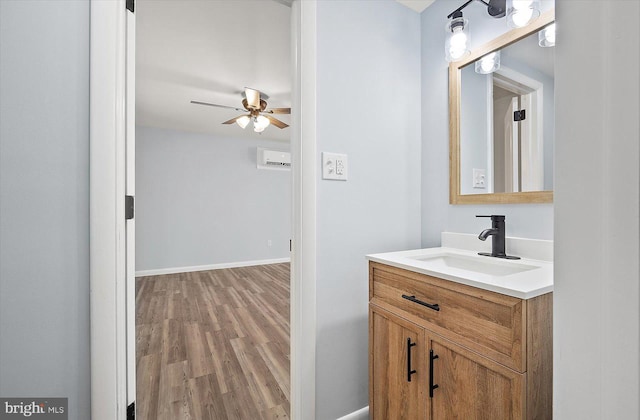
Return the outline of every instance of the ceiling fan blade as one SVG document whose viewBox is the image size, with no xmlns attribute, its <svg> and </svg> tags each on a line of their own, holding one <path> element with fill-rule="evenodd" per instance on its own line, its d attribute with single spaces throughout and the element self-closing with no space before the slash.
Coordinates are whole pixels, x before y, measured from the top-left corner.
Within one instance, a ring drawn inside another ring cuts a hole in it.
<svg viewBox="0 0 640 420">
<path fill-rule="evenodd" d="M 241 108 L 234 107 L 216 104 L 209 103 L 205 102 L 195 101 L 191 100 L 193 101 L 189 101 L 193 104 L 204 105 L 209 106 L 222 108 L 231 109 L 241 112 L 246 112 L 246 110 Z"/>
<path fill-rule="evenodd" d="M 247 102 L 249 108 L 254 109 L 260 109 L 260 92 L 257 90 L 245 87 L 245 95 Z"/>
<path fill-rule="evenodd" d="M 291 108 L 273 108 L 263 111 L 264 113 L 273 114 L 291 114 Z"/>
<path fill-rule="evenodd" d="M 273 125 L 281 129 L 288 127 L 289 125 L 269 115 L 264 115 L 264 117 L 268 119 Z"/>
<path fill-rule="evenodd" d="M 234 123 L 241 118 L 247 116 L 245 117 L 250 117 L 250 115 L 241 115 L 239 116 L 238 116 L 222 123 L 223 124 L 232 124 Z"/>
</svg>

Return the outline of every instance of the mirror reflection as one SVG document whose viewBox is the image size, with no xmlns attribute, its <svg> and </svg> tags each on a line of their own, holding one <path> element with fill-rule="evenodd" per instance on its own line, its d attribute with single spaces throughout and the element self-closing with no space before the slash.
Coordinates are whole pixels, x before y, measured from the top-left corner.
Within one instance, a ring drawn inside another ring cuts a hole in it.
<svg viewBox="0 0 640 420">
<path fill-rule="evenodd" d="M 541 191 L 553 191 L 554 95 L 554 49 L 540 46 L 544 43 L 537 32 L 494 53 L 489 53 L 475 62 L 470 63 L 461 69 L 460 122 L 460 194 L 478 194 Z"/>
</svg>

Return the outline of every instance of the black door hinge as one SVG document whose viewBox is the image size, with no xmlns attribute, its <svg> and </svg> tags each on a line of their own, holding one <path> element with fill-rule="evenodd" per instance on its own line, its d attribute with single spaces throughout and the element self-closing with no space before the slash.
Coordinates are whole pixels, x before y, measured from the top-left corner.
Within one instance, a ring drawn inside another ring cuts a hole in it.
<svg viewBox="0 0 640 420">
<path fill-rule="evenodd" d="M 127 420 L 135 420 L 135 402 L 134 400 L 127 408 Z"/>
<path fill-rule="evenodd" d="M 129 220 L 134 218 L 134 211 L 135 205 L 134 200 L 134 196 L 126 195 L 125 198 L 125 220 Z"/>
<path fill-rule="evenodd" d="M 134 0 L 126 0 L 126 9 L 133 13 L 134 13 Z"/>
<path fill-rule="evenodd" d="M 520 110 L 518 111 L 514 111 L 514 121 L 516 122 L 525 120 L 526 116 L 526 110 Z"/>
</svg>

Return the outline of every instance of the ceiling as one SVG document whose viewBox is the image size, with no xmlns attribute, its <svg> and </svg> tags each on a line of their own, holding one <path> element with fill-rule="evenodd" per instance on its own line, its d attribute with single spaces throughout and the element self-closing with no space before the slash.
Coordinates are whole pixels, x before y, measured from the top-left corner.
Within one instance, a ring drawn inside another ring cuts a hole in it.
<svg viewBox="0 0 640 420">
<path fill-rule="evenodd" d="M 269 95 L 268 107 L 291 107 L 291 55 L 290 10 L 287 0 L 189 0 L 173 1 L 137 0 L 136 5 L 136 123 L 139 125 L 213 134 L 228 137 L 245 137 L 289 141 L 291 128 L 279 129 L 271 125 L 262 134 L 254 133 L 250 125 L 244 130 L 235 124 L 225 125 L 220 123 L 241 114 L 234 110 L 190 104 L 191 99 L 242 108 L 241 93 L 245 87 L 255 88 Z M 277 115 L 279 119 L 290 125 L 290 115 Z"/>
<path fill-rule="evenodd" d="M 419 13 L 423 11 L 433 3 L 436 1 L 434 0 L 396 0 L 397 2 L 402 4 L 406 6 Z"/>
</svg>

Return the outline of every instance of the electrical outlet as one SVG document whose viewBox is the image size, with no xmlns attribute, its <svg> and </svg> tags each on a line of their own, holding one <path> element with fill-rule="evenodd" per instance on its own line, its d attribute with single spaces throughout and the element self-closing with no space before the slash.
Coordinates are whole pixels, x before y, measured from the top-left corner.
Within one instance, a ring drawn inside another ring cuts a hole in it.
<svg viewBox="0 0 640 420">
<path fill-rule="evenodd" d="M 347 154 L 342 154 L 323 152 L 322 155 L 322 178 L 329 180 L 347 180 Z"/>
<path fill-rule="evenodd" d="M 486 170 L 484 169 L 475 169 L 474 167 L 473 172 L 473 188 L 484 189 L 486 186 Z"/>
<path fill-rule="evenodd" d="M 269 239 L 267 242 L 267 246 L 270 247 L 272 247 L 272 240 Z"/>
</svg>

